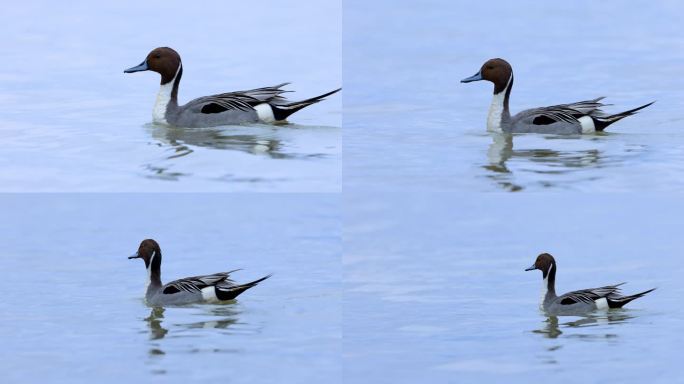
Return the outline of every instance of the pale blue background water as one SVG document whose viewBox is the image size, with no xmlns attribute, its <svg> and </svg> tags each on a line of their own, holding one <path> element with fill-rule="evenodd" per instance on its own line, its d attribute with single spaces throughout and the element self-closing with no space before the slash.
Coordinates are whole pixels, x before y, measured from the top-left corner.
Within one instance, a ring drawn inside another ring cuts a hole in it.
<svg viewBox="0 0 684 384">
<path fill-rule="evenodd" d="M 345 188 L 383 190 L 455 191 L 562 190 L 600 192 L 648 190 L 671 191 L 684 189 L 684 112 L 684 77 L 680 76 L 684 55 L 684 31 L 681 27 L 684 7 L 680 1 L 580 1 L 566 2 L 526 0 L 518 1 L 465 1 L 431 0 L 414 3 L 406 2 L 349 0 L 345 2 L 343 45 L 345 128 Z M 608 134 L 564 139 L 533 134 L 514 138 L 512 146 L 486 133 L 486 118 L 493 90 L 491 83 L 482 82 L 462 84 L 458 81 L 477 72 L 486 59 L 504 57 L 514 67 L 515 81 L 511 96 L 512 113 L 527 108 L 573 102 L 607 95 L 608 111 L 623 111 L 657 99 L 657 103 L 641 113 L 610 126 Z"/>
<path fill-rule="evenodd" d="M 0 302 L 0 368 L 7 382 L 141 381 L 314 382 L 604 382 L 608 381 L 670 383 L 682 380 L 676 366 L 682 341 L 681 203 L 677 197 L 645 194 L 644 190 L 680 191 L 683 185 L 682 80 L 680 75 L 684 44 L 680 2 L 488 2 L 431 0 L 419 4 L 346 0 L 343 44 L 340 2 L 244 3 L 209 2 L 200 7 L 158 1 L 109 4 L 24 2 L 3 8 L 0 74 L 0 191 L 341 191 L 341 96 L 295 114 L 293 126 L 277 127 L 258 125 L 199 130 L 169 129 L 148 124 L 159 78 L 152 74 L 123 75 L 122 69 L 138 64 L 153 46 L 168 45 L 180 50 L 184 61 L 181 101 L 211 93 L 293 81 L 294 97 L 308 97 L 342 85 L 341 50 L 344 46 L 345 158 L 345 197 L 306 195 L 71 195 L 1 196 L 0 259 L 5 299 Z M 608 134 L 587 137 L 518 136 L 511 142 L 484 132 L 492 86 L 481 83 L 463 85 L 458 81 L 476 72 L 484 60 L 500 55 L 516 68 L 512 110 L 608 95 L 615 112 L 658 99 L 654 106 L 611 127 Z M 175 308 L 153 313 L 141 303 L 146 273 L 140 262 L 126 260 L 144 237 L 157 237 L 164 251 L 164 279 L 242 267 L 236 278 L 244 282 L 274 272 L 271 278 L 230 305 Z M 622 310 L 586 318 L 547 319 L 537 311 L 540 273 L 522 272 L 542 250 L 558 256 L 558 291 L 628 281 L 627 294 L 655 286 L 659 289 Z M 463 191 L 545 191 L 528 196 L 462 194 Z M 340 213 L 344 210 L 345 254 L 341 264 Z M 406 196 L 375 193 L 389 191 L 431 192 Z"/>
<path fill-rule="evenodd" d="M 364 195 L 345 195 L 343 272 L 345 293 L 343 303 L 345 378 L 352 383 L 525 383 L 542 382 L 565 383 L 667 383 L 682 382 L 680 349 L 684 339 L 684 312 L 681 305 L 684 288 L 682 262 L 682 201 L 679 197 L 612 195 L 593 196 L 561 194 L 507 195 L 456 195 L 446 193 L 408 196 L 387 194 L 371 199 Z M 541 252 L 551 252 L 558 262 L 557 287 L 558 293 L 627 281 L 623 292 L 634 293 L 654 287 L 659 289 L 621 309 L 589 317 L 563 317 L 548 320 L 538 309 L 542 277 L 540 271 L 524 272 Z"/>
<path fill-rule="evenodd" d="M 0 71 L 0 191 L 258 191 L 335 192 L 341 189 L 341 96 L 336 96 L 291 116 L 292 125 L 281 127 L 262 125 L 186 130 L 150 125 L 153 104 L 160 84 L 157 73 L 123 74 L 123 70 L 140 63 L 151 49 L 160 46 L 174 47 L 183 57 L 184 72 L 179 93 L 179 102 L 210 94 L 261 87 L 290 81 L 291 99 L 305 99 L 341 87 L 341 1 L 253 2 L 208 1 L 197 4 L 164 1 L 62 2 L 31 0 L 4 4 L 0 16 L 1 52 Z"/>
<path fill-rule="evenodd" d="M 341 382 L 341 307 L 340 264 L 341 246 L 338 196 L 332 195 L 247 195 L 241 194 L 127 195 L 39 195 L 0 195 L 0 245 L 3 297 L 0 301 L 0 369 L 3 383 L 148 382 L 171 383 L 205 382 L 248 383 Z M 240 296 L 234 304 L 170 308 L 154 317 L 142 301 L 147 277 L 143 262 L 126 258 L 137 250 L 140 240 L 151 237 L 159 241 L 163 254 L 162 281 L 240 268 L 232 277 L 245 282 L 272 272 L 274 276 Z"/>
</svg>

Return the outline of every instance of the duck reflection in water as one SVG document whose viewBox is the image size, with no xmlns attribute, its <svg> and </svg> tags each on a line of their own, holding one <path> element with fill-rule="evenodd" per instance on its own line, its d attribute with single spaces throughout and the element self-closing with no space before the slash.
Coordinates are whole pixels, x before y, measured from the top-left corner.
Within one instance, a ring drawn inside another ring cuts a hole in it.
<svg viewBox="0 0 684 384">
<path fill-rule="evenodd" d="M 213 306 L 204 314 L 217 318 L 212 320 L 194 322 L 182 324 L 172 324 L 169 328 L 179 328 L 184 330 L 191 329 L 205 328 L 226 329 L 237 322 L 241 312 L 233 305 L 219 305 Z M 166 309 L 162 307 L 153 307 L 148 318 L 143 319 L 148 323 L 150 334 L 150 340 L 158 340 L 163 338 L 169 333 L 169 329 L 163 325 L 164 321 L 164 314 Z"/>
<path fill-rule="evenodd" d="M 171 159 L 182 157 L 193 153 L 192 147 L 200 147 L 224 150 L 231 150 L 274 158 L 282 158 L 297 157 L 293 154 L 287 154 L 281 151 L 283 147 L 277 129 L 284 128 L 262 127 L 240 127 L 188 128 L 182 128 L 150 124 L 148 128 L 153 138 L 160 141 L 160 145 L 169 145 L 175 152 L 166 158 Z"/>
<path fill-rule="evenodd" d="M 547 317 L 542 328 L 538 329 L 532 330 L 533 333 L 542 335 L 543 337 L 553 339 L 557 338 L 564 333 L 561 329 L 569 330 L 574 329 L 580 330 L 584 328 L 610 324 L 615 325 L 625 323 L 636 316 L 630 314 L 628 310 L 620 309 L 618 310 L 610 310 L 606 313 L 596 314 L 592 314 L 573 321 L 563 323 L 559 323 L 559 319 L 556 315 Z M 609 333 L 587 332 L 585 333 L 576 333 L 566 336 L 569 337 L 584 339 L 608 339 L 618 336 L 614 333 Z"/>
<path fill-rule="evenodd" d="M 488 163 L 482 167 L 490 172 L 487 176 L 504 189 L 511 191 L 523 190 L 523 186 L 513 182 L 513 173 L 506 164 L 510 159 L 524 159 L 534 164 L 543 166 L 543 168 L 530 170 L 533 172 L 544 175 L 550 175 L 568 173 L 583 168 L 599 166 L 602 159 L 602 152 L 596 149 L 560 151 L 549 149 L 534 149 L 514 150 L 512 134 L 491 134 L 493 141 L 488 148 L 487 157 Z M 564 140 L 575 138 L 565 136 L 557 138 Z M 551 186 L 553 182 L 542 182 Z"/>
</svg>

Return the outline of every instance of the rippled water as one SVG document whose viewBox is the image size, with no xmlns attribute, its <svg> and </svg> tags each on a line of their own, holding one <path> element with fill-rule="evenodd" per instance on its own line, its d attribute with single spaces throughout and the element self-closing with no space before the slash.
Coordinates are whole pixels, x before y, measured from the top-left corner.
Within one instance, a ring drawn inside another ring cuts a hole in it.
<svg viewBox="0 0 684 384">
<path fill-rule="evenodd" d="M 388 1 L 365 2 L 353 0 L 345 2 L 344 36 L 345 124 L 345 187 L 361 190 L 476 191 L 629 191 L 640 190 L 681 191 L 684 187 L 684 115 L 679 107 L 684 104 L 684 79 L 679 75 L 684 57 L 684 30 L 679 26 L 684 10 L 678 1 L 638 1 L 627 4 L 618 1 L 542 2 L 529 0 L 510 2 L 458 2 L 435 0 L 400 6 Z M 486 119 L 493 89 L 489 82 L 462 84 L 458 81 L 477 72 L 484 61 L 495 56 L 507 59 L 514 67 L 515 81 L 511 96 L 511 111 L 607 96 L 607 111 L 623 111 L 657 99 L 654 105 L 609 127 L 606 135 L 562 138 L 531 135 L 516 136 L 509 141 L 486 134 Z"/>
<path fill-rule="evenodd" d="M 36 0 L 11 3 L 0 15 L 0 28 L 3 38 L 0 68 L 0 168 L 0 191 L 235 191 L 338 192 L 341 188 L 341 99 L 339 95 L 294 114 L 289 126 L 249 125 L 197 130 L 184 130 L 151 125 L 151 111 L 159 85 L 159 76 L 150 72 L 123 74 L 124 69 L 140 63 L 152 48 L 166 45 L 175 48 L 183 57 L 184 71 L 179 93 L 179 102 L 211 94 L 292 82 L 286 89 L 296 92 L 286 95 L 294 100 L 315 96 L 341 86 L 341 2 L 300 1 L 295 4 L 203 2 L 201 6 L 161 1 L 138 2 L 126 1 L 107 4 L 73 3 L 65 4 Z"/>
<path fill-rule="evenodd" d="M 199 195 L 191 194 L 47 195 L 0 195 L 0 244 L 3 298 L 0 303 L 0 369 L 3 383 L 60 382 L 183 382 L 218 381 L 234 383 L 276 382 L 341 382 L 340 227 L 337 199 L 334 195 Z M 162 281 L 240 268 L 244 269 L 231 275 L 237 282 L 246 282 L 272 272 L 274 276 L 240 296 L 234 303 L 223 305 L 201 305 L 153 310 L 142 303 L 147 275 L 142 262 L 126 258 L 137 250 L 140 240 L 150 237 L 159 241 L 163 252 Z"/>
<path fill-rule="evenodd" d="M 0 192 L 251 192 L 222 194 L 0 194 L 0 265 L 3 293 L 0 309 L 0 382 L 78 382 L 383 383 L 678 382 L 684 316 L 680 234 L 684 207 L 677 193 L 684 190 L 684 78 L 680 75 L 684 56 L 683 5 L 673 0 L 542 2 L 533 0 L 484 2 L 433 0 L 412 3 L 387 1 L 207 2 L 196 4 L 156 1 L 100 4 L 30 0 L 5 6 L 0 14 L 0 170 Z M 186 130 L 151 124 L 151 110 L 159 81 L 156 73 L 122 74 L 156 46 L 170 46 L 182 53 L 184 68 L 179 101 L 215 93 L 291 82 L 292 99 L 312 97 L 345 85 L 343 93 L 295 114 L 285 126 L 258 124 Z M 516 70 L 511 111 L 607 96 L 609 113 L 625 110 L 656 100 L 654 105 L 598 134 L 579 136 L 490 134 L 484 129 L 492 91 L 489 83 L 459 84 L 491 57 L 507 58 Z M 229 304 L 149 309 L 143 302 L 146 275 L 141 261 L 127 259 L 143 238 L 157 238 L 164 252 L 163 280 L 239 268 L 233 277 L 240 283 L 273 273 L 272 277 Z M 625 294 L 658 289 L 623 309 L 578 316 L 548 317 L 538 310 L 541 273 L 524 271 L 542 251 L 556 255 L 558 293 L 626 281 Z"/>
<path fill-rule="evenodd" d="M 684 339 L 681 332 L 684 313 L 679 303 L 684 291 L 681 261 L 681 198 L 657 196 L 646 199 L 622 194 L 596 196 L 589 200 L 583 195 L 556 194 L 525 196 L 443 194 L 409 196 L 386 194 L 372 200 L 361 194 L 347 197 L 344 226 L 345 254 L 343 263 L 345 295 L 343 300 L 345 373 L 349 382 L 395 383 L 400 382 L 464 383 L 497 382 L 515 383 L 548 382 L 568 383 L 604 381 L 669 383 L 681 381 L 678 350 Z M 655 286 L 657 290 L 621 309 L 595 313 L 585 317 L 547 317 L 538 310 L 542 273 L 524 271 L 541 252 L 551 252 L 558 262 L 557 293 L 624 282 L 624 293 L 637 293 Z"/>
</svg>

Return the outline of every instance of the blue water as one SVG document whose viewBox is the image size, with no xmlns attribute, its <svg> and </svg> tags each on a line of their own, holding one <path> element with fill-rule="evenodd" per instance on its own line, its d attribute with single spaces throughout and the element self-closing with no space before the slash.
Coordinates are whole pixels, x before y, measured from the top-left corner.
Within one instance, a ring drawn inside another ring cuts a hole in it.
<svg viewBox="0 0 684 384">
<path fill-rule="evenodd" d="M 0 302 L 0 369 L 3 383 L 181 382 L 222 381 L 233 383 L 277 382 L 341 382 L 341 346 L 340 227 L 338 198 L 334 195 L 185 194 L 49 195 L 0 195 L 0 244 L 3 298 Z M 137 250 L 140 241 L 148 237 L 158 240 L 163 254 L 162 281 L 241 268 L 231 276 L 238 282 L 247 282 L 272 272 L 274 276 L 241 295 L 235 303 L 223 305 L 202 305 L 153 311 L 142 302 L 147 278 L 143 262 L 126 258 Z"/>
<path fill-rule="evenodd" d="M 386 194 L 372 199 L 362 194 L 345 196 L 344 231 L 344 367 L 346 382 L 401 383 L 421 382 L 440 383 L 520 383 L 543 382 L 568 383 L 586 382 L 663 383 L 681 382 L 679 349 L 684 340 L 682 329 L 684 314 L 680 304 L 684 289 L 681 259 L 681 213 L 684 208 L 679 197 L 607 195 L 587 199 L 585 195 L 456 195 L 444 193 L 427 195 Z M 541 252 L 553 253 L 557 261 L 557 293 L 625 282 L 624 293 L 636 293 L 657 286 L 657 290 L 619 310 L 596 313 L 586 317 L 569 316 L 549 318 L 538 310 L 542 277 L 540 271 L 524 272 Z"/>
<path fill-rule="evenodd" d="M 0 288 L 0 383 L 64 382 L 395 383 L 606 383 L 682 383 L 678 365 L 683 336 L 681 243 L 684 179 L 684 78 L 680 75 L 684 56 L 684 6 L 673 0 L 543 2 L 530 0 L 489 2 L 430 0 L 419 2 L 364 1 L 228 2 L 213 0 L 196 4 L 164 1 L 97 3 L 32 0 L 7 4 L 0 13 L 0 192 Z M 153 73 L 122 74 L 156 46 L 171 46 L 182 54 L 184 69 L 179 101 L 215 93 L 291 82 L 291 99 L 306 98 L 343 86 L 343 92 L 294 115 L 286 127 L 260 124 L 184 130 L 151 124 L 151 112 L 160 79 Z M 487 83 L 459 84 L 490 58 L 503 57 L 514 66 L 511 111 L 607 96 L 609 113 L 656 101 L 654 105 L 594 136 L 490 135 L 484 126 L 493 88 Z M 150 309 L 143 302 L 146 274 L 141 261 L 127 259 L 145 237 L 158 239 L 163 251 L 162 280 L 243 268 L 232 277 L 242 283 L 273 273 L 272 277 L 229 304 Z M 541 273 L 524 271 L 540 252 L 551 252 L 558 261 L 557 292 L 625 282 L 625 294 L 658 289 L 623 309 L 580 316 L 548 317 L 538 310 Z"/>
<path fill-rule="evenodd" d="M 605 192 L 646 190 L 677 191 L 684 189 L 684 115 L 680 109 L 684 102 L 684 78 L 680 76 L 683 53 L 684 30 L 680 26 L 684 7 L 677 1 L 613 1 L 545 2 L 529 0 L 488 2 L 433 0 L 398 6 L 394 1 L 345 1 L 343 60 L 345 88 L 344 101 L 345 189 L 380 191 L 570 191 Z M 486 133 L 486 119 L 493 88 L 490 82 L 462 84 L 458 81 L 476 73 L 487 59 L 501 56 L 512 64 L 516 78 L 511 96 L 511 111 L 607 96 L 607 111 L 620 112 L 657 99 L 657 103 L 640 113 L 610 126 L 607 134 L 559 139 L 553 136 L 527 135 L 514 137 L 511 143 Z"/>
<path fill-rule="evenodd" d="M 160 82 L 157 73 L 123 74 L 123 70 L 140 63 L 152 48 L 170 45 L 181 54 L 184 66 L 178 101 L 182 103 L 200 96 L 291 82 L 287 89 L 296 92 L 286 95 L 294 100 L 315 96 L 341 86 L 341 2 L 300 1 L 295 4 L 273 2 L 249 3 L 203 2 L 201 6 L 163 1 L 119 1 L 114 3 L 64 2 L 33 0 L 7 4 L 0 15 L 1 50 L 3 59 L 0 63 L 0 169 L 0 191 L 33 191 L 199 191 L 338 192 L 341 188 L 341 97 L 337 95 L 293 115 L 289 126 L 253 125 L 183 130 L 151 125 L 152 108 Z"/>
</svg>

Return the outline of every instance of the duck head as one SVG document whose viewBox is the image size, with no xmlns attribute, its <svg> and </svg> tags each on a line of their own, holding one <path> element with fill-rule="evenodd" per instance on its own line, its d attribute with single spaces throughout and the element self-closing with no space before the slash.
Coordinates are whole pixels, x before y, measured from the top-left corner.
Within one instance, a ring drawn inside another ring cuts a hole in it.
<svg viewBox="0 0 684 384">
<path fill-rule="evenodd" d="M 161 84 L 165 84 L 171 82 L 176 77 L 181 65 L 180 55 L 174 50 L 168 47 L 159 47 L 151 51 L 143 62 L 138 65 L 125 70 L 124 73 L 131 73 L 143 71 L 153 71 L 159 73 L 161 76 Z"/>
<path fill-rule="evenodd" d="M 556 262 L 553 256 L 547 253 L 541 253 L 536 259 L 534 264 L 524 271 L 541 270 L 543 273 L 543 278 L 547 278 L 548 274 L 550 273 L 552 269 L 555 271 Z"/>
<path fill-rule="evenodd" d="M 510 64 L 504 60 L 499 58 L 495 58 L 487 61 L 483 64 L 479 72 L 472 76 L 461 80 L 462 83 L 467 83 L 475 81 L 486 80 L 492 82 L 494 85 L 494 94 L 497 94 L 505 90 L 512 76 L 512 68 Z"/>
<path fill-rule="evenodd" d="M 154 267 L 153 269 L 158 270 L 160 266 L 162 257 L 160 248 L 158 244 L 155 240 L 151 239 L 146 239 L 141 242 L 139 246 L 138 251 L 133 255 L 128 257 L 128 259 L 135 259 L 140 258 L 144 260 L 147 269 L 150 269 L 150 265 Z"/>
</svg>

